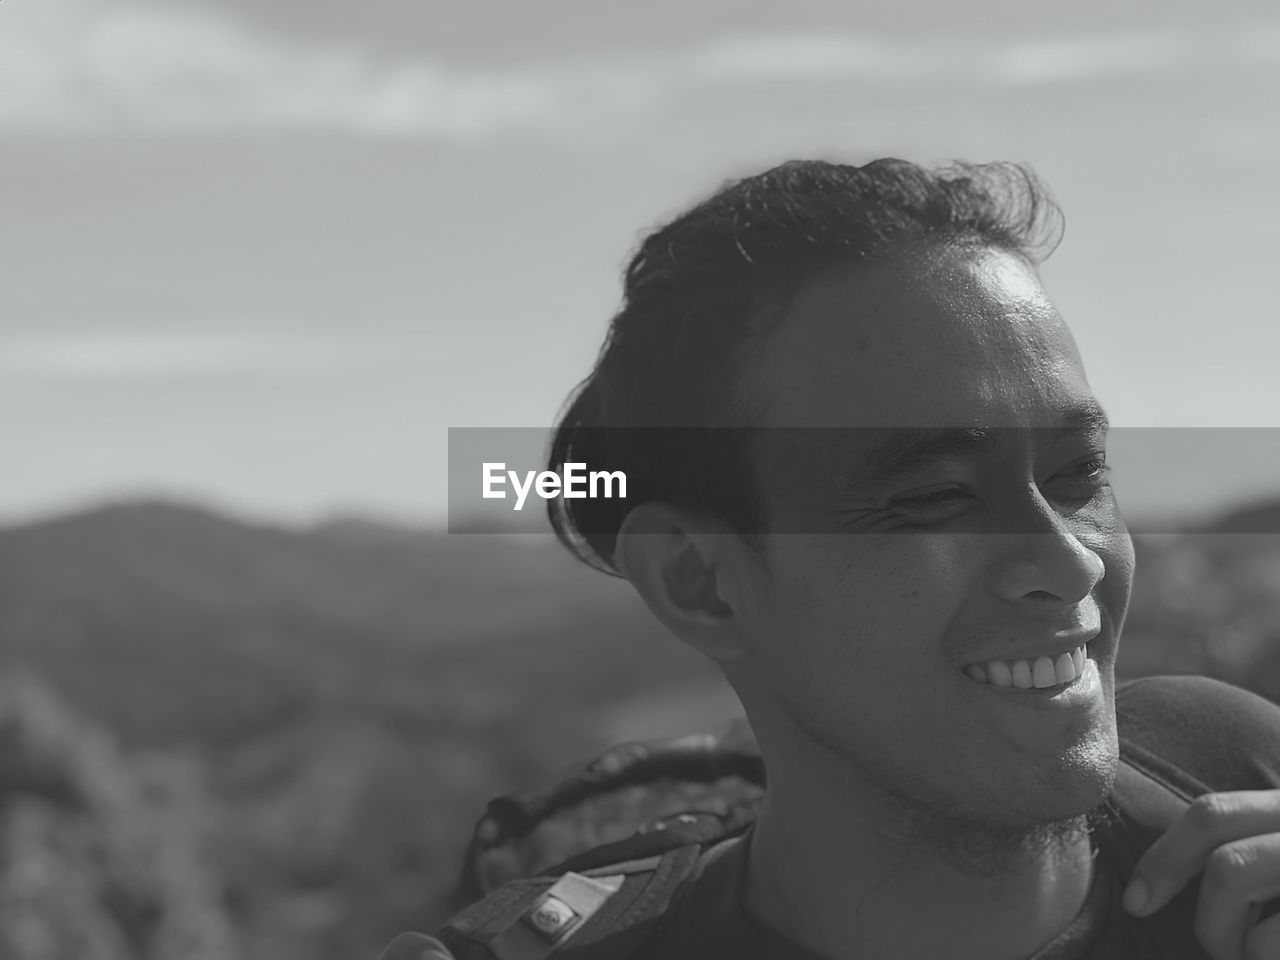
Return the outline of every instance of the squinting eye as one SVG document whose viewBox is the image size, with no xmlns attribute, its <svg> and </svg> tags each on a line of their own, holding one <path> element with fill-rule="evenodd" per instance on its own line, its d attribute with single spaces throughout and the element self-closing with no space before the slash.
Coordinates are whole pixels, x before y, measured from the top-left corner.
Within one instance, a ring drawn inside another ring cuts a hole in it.
<svg viewBox="0 0 1280 960">
<path fill-rule="evenodd" d="M 1111 468 L 1106 462 L 1105 455 L 1099 455 L 1074 465 L 1054 479 L 1069 484 L 1073 483 L 1082 485 L 1083 489 L 1073 493 L 1071 499 L 1088 499 L 1107 487 L 1106 477 Z"/>
<path fill-rule="evenodd" d="M 1109 472 L 1110 468 L 1106 461 L 1104 456 L 1097 456 L 1076 465 L 1070 472 L 1079 479 L 1092 480 L 1100 480 Z"/>
</svg>

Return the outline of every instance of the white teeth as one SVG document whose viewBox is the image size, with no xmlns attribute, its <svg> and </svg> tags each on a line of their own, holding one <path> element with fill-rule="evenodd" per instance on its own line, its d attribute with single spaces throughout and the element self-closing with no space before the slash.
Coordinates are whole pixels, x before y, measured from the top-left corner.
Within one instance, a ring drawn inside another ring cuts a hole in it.
<svg viewBox="0 0 1280 960">
<path fill-rule="evenodd" d="M 995 660 L 967 666 L 964 671 L 971 679 L 1000 687 L 1015 687 L 1020 689 L 1045 688 L 1071 682 L 1083 674 L 1087 654 L 1087 647 L 1083 644 L 1073 650 L 1055 657 L 1043 656 L 1030 660 L 1026 659 L 1010 661 Z"/>
<path fill-rule="evenodd" d="M 1036 658 L 1033 665 L 1033 681 L 1036 688 L 1044 688 L 1054 686 L 1057 682 L 1053 659 L 1044 656 Z"/>
<path fill-rule="evenodd" d="M 1072 681 L 1077 676 L 1073 660 L 1070 653 L 1065 653 L 1058 656 L 1054 661 L 1054 666 L 1056 681 L 1058 683 L 1066 683 Z"/>
<path fill-rule="evenodd" d="M 1010 687 L 1013 683 L 1013 675 L 1008 665 L 1002 661 L 993 661 L 987 664 L 987 680 L 992 684 L 1001 687 Z"/>
<path fill-rule="evenodd" d="M 1011 667 L 1013 686 L 1022 689 L 1030 689 L 1033 685 L 1033 679 L 1031 667 L 1026 660 L 1019 660 L 1013 662 Z"/>
</svg>

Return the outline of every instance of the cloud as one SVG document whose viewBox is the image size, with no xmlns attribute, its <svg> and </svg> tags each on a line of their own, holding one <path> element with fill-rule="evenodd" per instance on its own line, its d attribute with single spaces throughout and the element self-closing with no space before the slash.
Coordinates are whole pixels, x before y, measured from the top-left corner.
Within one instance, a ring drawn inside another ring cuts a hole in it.
<svg viewBox="0 0 1280 960">
<path fill-rule="evenodd" d="M 1275 64 L 1280 62 L 1280 22 L 1259 25 L 1254 28 L 1243 32 L 1236 38 L 1239 55 L 1246 59 Z"/>
<path fill-rule="evenodd" d="M 297 337 L 224 333 L 196 333 L 168 335 L 145 331 L 121 331 L 110 335 L 92 334 L 41 335 L 0 339 L 0 374 L 18 379 L 129 382 L 236 376 L 320 374 L 346 372 L 366 360 L 348 344 L 322 343 Z"/>
<path fill-rule="evenodd" d="M 0 126 L 61 132 L 108 131 L 133 128 L 175 130 L 243 128 L 327 128 L 374 135 L 427 134 L 462 140 L 543 117 L 550 106 L 548 88 L 527 74 L 453 70 L 423 59 L 389 64 L 354 46 L 307 44 L 265 34 L 218 11 L 100 4 L 75 0 L 41 0 L 52 5 L 39 15 L 9 4 L 0 9 Z"/>
<path fill-rule="evenodd" d="M 86 133 L 317 129 L 356 135 L 471 142 L 522 130 L 587 132 L 636 111 L 677 108 L 691 96 L 719 94 L 761 83 L 782 90 L 829 82 L 908 84 L 925 81 L 983 85 L 1061 84 L 1204 65 L 1206 57 L 1274 66 L 1280 31 L 1268 23 L 1217 35 L 1168 32 L 1080 37 L 1067 40 L 991 40 L 976 36 L 873 36 L 850 33 L 730 35 L 670 48 L 536 62 L 505 68 L 460 66 L 423 56 L 393 59 L 352 43 L 305 41 L 267 32 L 224 11 L 113 0 L 33 0 L 0 7 L 0 129 Z"/>
<path fill-rule="evenodd" d="M 1015 84 L 1028 84 L 1099 79 L 1118 75 L 1150 74 L 1191 62 L 1199 45 L 1194 37 L 1183 35 L 1122 35 L 1058 41 L 1028 41 L 1007 46 L 997 51 L 986 68 L 993 79 Z"/>
<path fill-rule="evenodd" d="M 856 36 L 798 34 L 792 35 L 744 36 L 714 39 L 688 51 L 685 73 L 692 78 L 731 82 L 771 80 L 796 81 L 821 79 L 911 80 L 940 74 L 957 67 L 955 52 L 944 44 L 918 41 L 906 43 L 884 38 Z"/>
<path fill-rule="evenodd" d="M 743 37 L 712 41 L 691 51 L 688 74 L 693 77 L 735 81 L 774 80 L 791 81 L 844 79 L 909 82 L 936 78 L 1010 85 L 1073 82 L 1129 74 L 1149 74 L 1191 62 L 1204 39 L 1182 34 L 1128 34 L 1053 40 L 1029 39 L 987 43 L 974 39 L 872 37 L 804 34 Z"/>
</svg>

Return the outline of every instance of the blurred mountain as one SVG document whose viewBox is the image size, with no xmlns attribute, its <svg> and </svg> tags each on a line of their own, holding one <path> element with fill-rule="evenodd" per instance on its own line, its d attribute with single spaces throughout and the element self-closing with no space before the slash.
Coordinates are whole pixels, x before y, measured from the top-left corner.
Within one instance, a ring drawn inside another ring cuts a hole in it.
<svg viewBox="0 0 1280 960">
<path fill-rule="evenodd" d="M 550 536 L 451 535 L 346 519 L 303 530 L 252 524 L 186 505 L 162 502 L 124 503 L 0 532 L 0 655 L 41 667 L 72 701 L 134 742 L 229 739 L 285 719 L 315 699 L 362 701 L 374 696 L 405 699 L 438 688 L 451 672 L 526 670 L 526 680 L 561 687 L 561 674 L 538 664 L 574 658 L 580 670 L 607 669 L 619 648 L 600 644 L 603 636 L 652 636 L 657 659 L 675 646 L 635 613 L 639 605 L 626 586 L 575 563 Z M 496 643 L 504 647 L 480 656 L 478 648 Z"/>
<path fill-rule="evenodd" d="M 1208 533 L 1233 534 L 1259 534 L 1280 535 L 1280 497 L 1248 503 L 1225 512 L 1202 531 Z"/>
<path fill-rule="evenodd" d="M 485 602 L 494 586 L 518 591 L 518 599 L 544 610 L 562 602 L 552 589 L 571 580 L 574 566 L 548 537 L 452 536 L 442 533 L 405 530 L 369 521 L 344 519 L 303 530 L 247 523 L 192 506 L 162 502 L 117 504 L 43 523 L 0 531 L 0 591 L 12 585 L 16 597 L 92 603 L 96 611 L 122 615 L 124 607 L 153 617 L 156 606 L 235 611 L 235 615 L 292 610 L 308 620 L 360 628 L 372 620 L 382 624 L 389 613 L 400 618 L 396 629 L 428 632 L 435 643 L 487 634 L 502 616 L 502 606 Z M 572 587 L 596 598 L 603 594 L 596 579 L 583 577 Z M 428 600 L 444 595 L 457 601 L 445 608 Z M 454 624 L 440 619 L 447 613 L 462 613 Z"/>
</svg>

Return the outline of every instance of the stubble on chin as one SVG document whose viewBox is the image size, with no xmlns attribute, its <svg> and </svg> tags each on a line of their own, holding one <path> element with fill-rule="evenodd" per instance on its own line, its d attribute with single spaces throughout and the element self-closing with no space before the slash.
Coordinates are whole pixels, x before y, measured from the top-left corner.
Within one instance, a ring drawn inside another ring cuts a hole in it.
<svg viewBox="0 0 1280 960">
<path fill-rule="evenodd" d="M 910 772 L 858 758 L 828 740 L 826 748 L 843 756 L 846 775 L 859 784 L 877 815 L 866 820 L 879 834 L 903 849 L 907 859 L 918 863 L 941 862 L 966 878 L 992 880 L 1014 875 L 1031 862 L 1051 862 L 1079 856 L 1080 847 L 1105 817 L 1106 802 L 1113 789 L 1119 763 L 1115 726 L 1095 725 L 1077 730 L 1073 747 L 1019 790 L 1011 784 L 994 791 L 991 784 L 969 783 L 974 795 L 966 801 L 958 783 L 950 790 L 920 771 Z M 1061 805 L 1071 793 L 1076 795 L 1075 804 Z"/>
<path fill-rule="evenodd" d="M 970 821 L 939 815 L 927 820 L 916 818 L 910 834 L 901 838 L 915 855 L 943 862 L 958 874 L 972 879 L 993 880 L 1018 874 L 1019 869 L 1031 862 L 1068 863 L 1071 855 L 1091 834 L 1094 828 L 1105 816 L 1104 805 L 1100 804 L 1088 813 L 1064 819 L 1016 827 Z"/>
<path fill-rule="evenodd" d="M 883 762 L 881 758 L 855 754 L 846 742 L 819 723 L 807 723 L 802 711 L 790 711 L 797 726 L 808 734 L 807 741 L 817 754 L 841 771 L 840 779 L 855 786 L 876 813 L 862 818 L 869 828 L 903 849 L 907 860 L 942 862 L 963 876 L 990 881 L 1017 874 L 1019 868 L 1033 861 L 1067 862 L 1105 818 L 1106 802 L 1112 792 L 1119 763 L 1118 743 L 1113 711 L 1110 724 L 1095 719 L 1083 723 L 1069 739 L 1074 742 L 1051 771 L 1041 771 L 1039 786 L 1029 786 L 1029 793 L 1059 800 L 1074 787 L 1081 790 L 1080 805 L 1057 816 L 1036 808 L 1030 795 L 1011 805 L 1001 793 L 987 797 L 1001 806 L 968 807 L 952 792 L 943 791 L 930 777 Z"/>
<path fill-rule="evenodd" d="M 895 811 L 885 822 L 885 833 L 910 851 L 909 856 L 942 861 L 962 876 L 988 880 L 1015 874 L 1019 868 L 1033 861 L 1066 861 L 1106 818 L 1106 802 L 1114 786 L 1116 762 L 1111 757 L 1095 757 L 1075 774 L 1094 783 L 1089 792 L 1095 798 L 1092 806 L 1083 812 L 1040 819 L 1032 811 L 1020 810 L 974 813 L 940 796 L 924 802 L 919 795 L 884 790 L 887 809 Z"/>
</svg>

